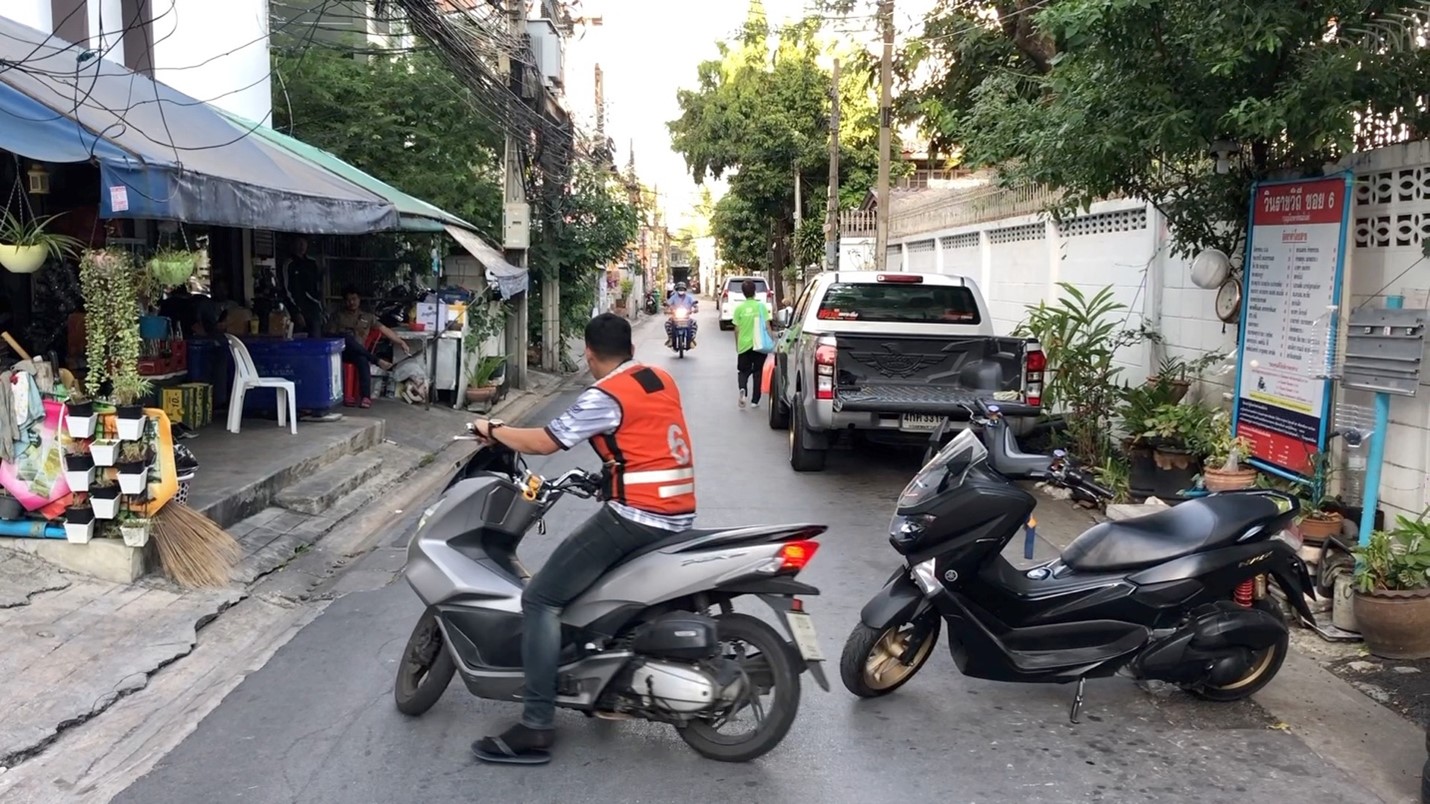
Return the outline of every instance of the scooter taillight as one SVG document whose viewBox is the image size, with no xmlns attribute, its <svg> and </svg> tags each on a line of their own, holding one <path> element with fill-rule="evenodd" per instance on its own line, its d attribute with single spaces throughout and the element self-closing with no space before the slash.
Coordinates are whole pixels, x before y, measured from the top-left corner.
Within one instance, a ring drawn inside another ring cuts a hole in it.
<svg viewBox="0 0 1430 804">
<path fill-rule="evenodd" d="M 818 542 L 811 540 L 802 540 L 785 543 L 777 554 L 781 562 L 780 567 L 780 572 L 797 572 L 802 571 L 816 553 L 819 547 Z"/>
</svg>

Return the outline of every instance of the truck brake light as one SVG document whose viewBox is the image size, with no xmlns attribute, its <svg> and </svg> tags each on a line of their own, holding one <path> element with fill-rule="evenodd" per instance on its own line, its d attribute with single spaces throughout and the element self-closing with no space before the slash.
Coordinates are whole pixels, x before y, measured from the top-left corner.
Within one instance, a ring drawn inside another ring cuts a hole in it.
<svg viewBox="0 0 1430 804">
<path fill-rule="evenodd" d="M 1027 404 L 1036 406 L 1041 404 L 1041 398 L 1047 361 L 1045 353 L 1039 348 L 1033 348 L 1026 353 L 1025 366 L 1025 395 Z"/>
<path fill-rule="evenodd" d="M 875 277 L 877 282 L 886 283 L 908 283 L 915 284 L 924 282 L 924 277 L 917 274 L 879 274 Z"/>
<path fill-rule="evenodd" d="M 816 375 L 815 400 L 832 400 L 834 396 L 834 382 L 835 366 L 837 359 L 837 341 L 832 337 L 824 337 L 818 342 L 814 357 Z"/>
</svg>

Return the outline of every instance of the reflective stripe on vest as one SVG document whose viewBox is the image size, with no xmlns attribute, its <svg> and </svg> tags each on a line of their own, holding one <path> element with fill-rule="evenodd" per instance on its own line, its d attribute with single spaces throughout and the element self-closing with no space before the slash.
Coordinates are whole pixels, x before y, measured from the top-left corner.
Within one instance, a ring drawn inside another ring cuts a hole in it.
<svg viewBox="0 0 1430 804">
<path fill-rule="evenodd" d="M 608 478 L 605 497 L 641 510 L 663 515 L 689 514 L 695 511 L 693 456 L 677 389 L 672 378 L 662 370 L 636 364 L 598 381 L 595 387 L 611 396 L 621 408 L 621 423 L 614 433 L 591 438 L 591 444 L 606 465 Z"/>
</svg>

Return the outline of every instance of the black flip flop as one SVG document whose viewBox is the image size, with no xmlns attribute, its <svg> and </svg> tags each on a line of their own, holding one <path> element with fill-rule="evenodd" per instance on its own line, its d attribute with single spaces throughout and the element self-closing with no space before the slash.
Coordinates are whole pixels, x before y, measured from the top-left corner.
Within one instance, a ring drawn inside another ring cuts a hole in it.
<svg viewBox="0 0 1430 804">
<path fill-rule="evenodd" d="M 543 765 L 549 763 L 551 759 L 550 752 L 542 749 L 532 749 L 525 752 L 518 753 L 511 749 L 509 745 L 499 737 L 488 737 L 472 743 L 472 751 L 479 760 L 494 764 L 533 765 Z"/>
</svg>

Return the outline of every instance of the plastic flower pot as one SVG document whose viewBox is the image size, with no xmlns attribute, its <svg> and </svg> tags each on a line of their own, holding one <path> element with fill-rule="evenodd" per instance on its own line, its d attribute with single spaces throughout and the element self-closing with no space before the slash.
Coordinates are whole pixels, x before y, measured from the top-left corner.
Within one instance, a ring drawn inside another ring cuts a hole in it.
<svg viewBox="0 0 1430 804">
<path fill-rule="evenodd" d="M 92 456 L 87 454 L 65 455 L 65 470 L 64 474 L 67 484 L 72 491 L 83 491 L 89 488 L 94 478 L 94 464 Z"/>
<path fill-rule="evenodd" d="M 70 405 L 66 407 L 66 430 L 73 439 L 87 439 L 92 437 L 94 433 L 97 417 L 94 412 L 92 403 L 87 402 L 76 405 Z"/>
<path fill-rule="evenodd" d="M 67 542 L 82 544 L 88 543 L 92 539 L 95 521 L 95 512 L 87 507 L 71 507 L 66 510 L 64 526 Z"/>
<path fill-rule="evenodd" d="M 136 406 L 123 406 L 118 408 L 116 418 L 118 430 L 118 437 L 120 441 L 136 441 L 142 437 L 146 420 L 142 407 Z"/>
<path fill-rule="evenodd" d="M 49 252 L 49 247 L 45 245 L 24 245 L 0 244 L 0 264 L 12 273 L 21 274 L 28 274 L 33 273 L 42 267 Z"/>
<path fill-rule="evenodd" d="M 124 494 L 133 495 L 142 493 L 147 485 L 148 470 L 149 466 L 147 461 L 121 463 L 117 466 L 119 490 Z"/>
<path fill-rule="evenodd" d="M 150 519 L 130 519 L 120 523 L 121 535 L 126 546 L 134 548 L 144 547 L 148 543 L 150 532 Z"/>
<path fill-rule="evenodd" d="M 90 501 L 95 517 L 106 520 L 114 520 L 118 515 L 120 504 L 120 490 L 118 486 L 92 487 Z"/>
<path fill-rule="evenodd" d="M 101 439 L 93 442 L 90 447 L 90 451 L 95 467 L 114 467 L 118 452 L 119 442 L 111 439 Z"/>
</svg>

